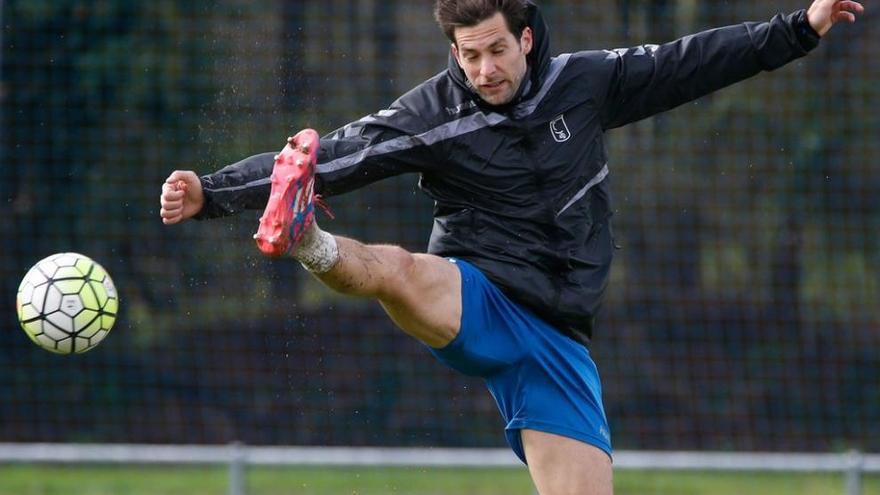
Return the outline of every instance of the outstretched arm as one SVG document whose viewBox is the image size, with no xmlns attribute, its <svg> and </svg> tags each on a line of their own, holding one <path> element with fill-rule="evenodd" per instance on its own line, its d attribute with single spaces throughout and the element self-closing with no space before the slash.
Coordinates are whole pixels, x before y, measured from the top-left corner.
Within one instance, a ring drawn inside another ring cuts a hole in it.
<svg viewBox="0 0 880 495">
<path fill-rule="evenodd" d="M 318 158 L 317 192 L 326 196 L 347 192 L 384 178 L 403 173 L 423 171 L 437 161 L 431 149 L 417 138 L 424 124 L 418 116 L 402 107 L 393 107 L 363 118 L 322 138 Z M 262 209 L 268 198 L 275 153 L 263 153 L 252 156 L 207 175 L 198 178 L 192 171 L 175 171 L 163 185 L 160 216 L 166 224 L 177 223 L 192 217 L 209 218 L 231 215 L 247 209 Z"/>
<path fill-rule="evenodd" d="M 598 87 L 593 90 L 599 97 L 603 126 L 607 129 L 621 126 L 665 111 L 750 77 L 762 71 L 771 71 L 805 55 L 817 45 L 822 34 L 826 34 L 833 24 L 841 21 L 852 22 L 864 9 L 858 2 L 847 0 L 815 0 L 808 10 L 802 10 L 787 16 L 778 15 L 768 22 L 759 23 L 751 22 L 705 31 L 662 45 L 647 45 L 627 49 L 591 53 L 584 59 L 592 59 L 592 64 L 586 66 L 586 73 L 601 74 Z M 596 63 L 604 67 L 595 71 Z"/>
</svg>

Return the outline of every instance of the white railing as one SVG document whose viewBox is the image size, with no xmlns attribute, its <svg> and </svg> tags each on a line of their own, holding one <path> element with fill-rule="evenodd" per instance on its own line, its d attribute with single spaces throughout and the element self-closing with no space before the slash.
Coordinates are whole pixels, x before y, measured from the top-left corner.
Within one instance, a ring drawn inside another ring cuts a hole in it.
<svg viewBox="0 0 880 495">
<path fill-rule="evenodd" d="M 402 448 L 338 447 L 269 447 L 247 446 L 236 443 L 222 446 L 177 445 L 0 443 L 0 463 L 77 463 L 162 464 L 225 464 L 229 466 L 229 495 L 245 495 L 244 471 L 246 466 L 367 466 L 462 467 L 522 467 L 519 461 L 509 449 Z M 847 495 L 861 495 L 861 478 L 864 473 L 880 473 L 880 454 L 866 454 L 854 452 L 836 454 L 651 451 L 617 451 L 614 457 L 615 469 L 715 471 L 834 472 L 845 474 Z"/>
</svg>

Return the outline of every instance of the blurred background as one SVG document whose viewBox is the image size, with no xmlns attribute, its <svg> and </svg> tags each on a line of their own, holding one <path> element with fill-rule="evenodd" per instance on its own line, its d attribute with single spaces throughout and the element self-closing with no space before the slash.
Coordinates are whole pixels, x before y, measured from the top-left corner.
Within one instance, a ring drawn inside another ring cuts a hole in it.
<svg viewBox="0 0 880 495">
<path fill-rule="evenodd" d="M 288 135 L 307 125 L 325 133 L 389 105 L 398 95 L 445 68 L 448 43 L 432 22 L 431 2 L 394 0 L 248 1 L 7 0 L 0 2 L 2 24 L 0 170 L 0 333 L 0 442 L 60 442 L 291 445 L 504 447 L 503 424 L 481 381 L 457 375 L 436 362 L 421 345 L 398 332 L 374 302 L 339 297 L 320 287 L 295 263 L 264 260 L 251 241 L 259 212 L 166 228 L 157 217 L 160 185 L 174 168 L 207 173 L 255 153 L 280 149 Z M 875 11 L 856 24 L 839 27 L 811 56 L 665 114 L 610 133 L 615 232 L 621 246 L 591 350 L 603 377 L 605 402 L 616 449 L 839 452 L 851 449 L 880 452 L 880 173 L 880 42 Z M 121 293 L 121 316 L 110 336 L 95 350 L 80 356 L 55 356 L 31 344 L 16 322 L 14 303 L 18 282 L 33 262 L 61 250 L 82 252 L 107 267 Z M 541 1 L 552 30 L 554 53 L 662 42 L 696 31 L 807 7 L 807 0 L 619 0 L 611 2 Z M 320 218 L 324 229 L 371 242 L 390 242 L 423 252 L 431 227 L 431 203 L 417 188 L 417 176 L 401 176 L 329 201 L 338 219 Z"/>
</svg>

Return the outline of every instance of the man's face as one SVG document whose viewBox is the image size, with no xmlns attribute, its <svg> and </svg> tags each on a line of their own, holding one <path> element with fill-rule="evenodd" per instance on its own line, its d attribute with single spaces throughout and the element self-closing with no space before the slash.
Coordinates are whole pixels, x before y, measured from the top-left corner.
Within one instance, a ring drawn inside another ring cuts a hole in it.
<svg viewBox="0 0 880 495">
<path fill-rule="evenodd" d="M 514 97 L 527 71 L 527 62 L 526 57 L 532 49 L 532 30 L 527 27 L 523 32 L 519 40 L 510 32 L 502 14 L 498 12 L 492 17 L 485 20 L 474 26 L 456 28 L 454 32 L 456 42 L 452 46 L 453 54 L 470 82 L 481 98 L 491 105 L 502 105 L 510 102 Z"/>
</svg>

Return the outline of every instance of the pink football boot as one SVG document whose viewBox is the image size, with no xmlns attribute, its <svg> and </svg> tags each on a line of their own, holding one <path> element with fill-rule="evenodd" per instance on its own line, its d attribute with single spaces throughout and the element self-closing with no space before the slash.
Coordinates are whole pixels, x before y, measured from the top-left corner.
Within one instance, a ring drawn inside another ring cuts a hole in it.
<svg viewBox="0 0 880 495">
<path fill-rule="evenodd" d="M 315 168 L 319 139 L 317 132 L 311 129 L 304 129 L 295 135 L 275 158 L 274 168 L 271 177 L 271 193 L 257 232 L 254 236 L 258 247 L 267 256 L 274 257 L 294 255 L 304 232 L 314 222 L 316 198 L 314 191 Z"/>
</svg>

